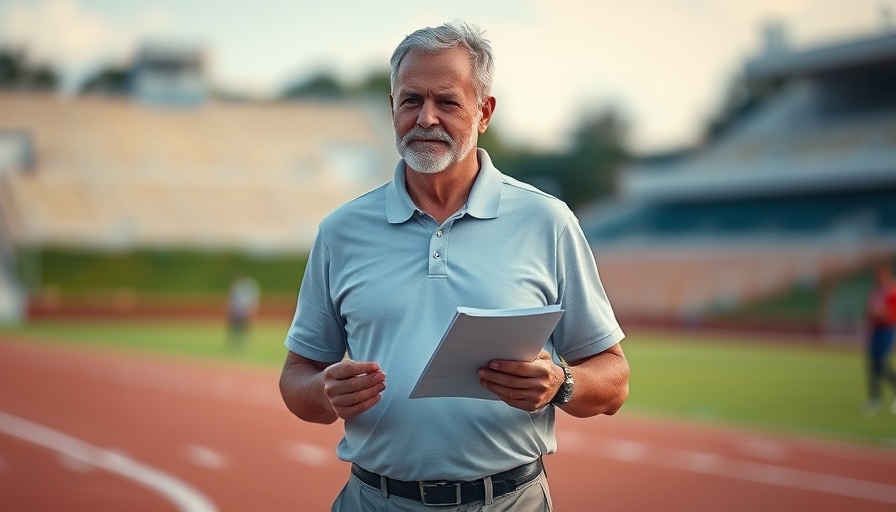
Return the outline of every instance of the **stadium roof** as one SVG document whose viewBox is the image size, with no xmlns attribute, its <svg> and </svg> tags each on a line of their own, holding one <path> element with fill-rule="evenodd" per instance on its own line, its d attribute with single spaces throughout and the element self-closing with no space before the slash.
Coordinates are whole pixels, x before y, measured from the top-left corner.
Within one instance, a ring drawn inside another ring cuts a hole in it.
<svg viewBox="0 0 896 512">
<path fill-rule="evenodd" d="M 787 51 L 786 45 L 772 44 L 764 56 L 747 63 L 748 80 L 782 78 L 784 83 L 734 123 L 727 133 L 681 159 L 657 163 L 647 161 L 635 164 L 620 175 L 621 196 L 643 200 L 711 200 L 727 197 L 744 197 L 864 189 L 896 184 L 896 97 L 892 92 L 896 86 L 896 34 L 891 33 L 798 52 Z"/>
<path fill-rule="evenodd" d="M 867 38 L 834 44 L 798 52 L 784 51 L 767 52 L 745 64 L 745 75 L 748 81 L 761 81 L 825 73 L 835 71 L 845 71 L 851 68 L 892 63 L 896 62 L 896 33 L 889 33 Z"/>
</svg>

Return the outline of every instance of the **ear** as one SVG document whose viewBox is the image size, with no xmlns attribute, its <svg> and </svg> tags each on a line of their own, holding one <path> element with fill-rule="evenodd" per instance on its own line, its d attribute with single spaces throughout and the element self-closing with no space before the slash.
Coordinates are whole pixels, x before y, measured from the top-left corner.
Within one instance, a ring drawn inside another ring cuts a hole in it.
<svg viewBox="0 0 896 512">
<path fill-rule="evenodd" d="M 480 108 L 481 116 L 478 126 L 478 130 L 480 134 L 485 133 L 496 106 L 496 99 L 491 96 L 483 100 Z"/>
<path fill-rule="evenodd" d="M 392 95 L 390 93 L 389 98 L 390 109 L 393 119 L 395 114 L 394 109 L 394 100 Z"/>
</svg>

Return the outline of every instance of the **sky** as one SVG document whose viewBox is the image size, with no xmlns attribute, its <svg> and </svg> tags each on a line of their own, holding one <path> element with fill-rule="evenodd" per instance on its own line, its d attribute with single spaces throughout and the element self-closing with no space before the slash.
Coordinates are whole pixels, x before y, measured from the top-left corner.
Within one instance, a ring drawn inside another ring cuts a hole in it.
<svg viewBox="0 0 896 512">
<path fill-rule="evenodd" d="M 884 11 L 896 13 L 896 0 L 454 0 L 447 2 L 396 0 L 289 0 L 0 0 L 0 44 L 24 47 L 30 59 L 51 65 L 61 72 L 66 89 L 71 90 L 86 75 L 104 65 L 126 61 L 144 41 L 168 41 L 201 46 L 209 53 L 208 72 L 211 82 L 229 90 L 270 98 L 286 85 L 323 71 L 333 72 L 347 81 L 358 81 L 373 71 L 387 69 L 389 56 L 403 37 L 416 29 L 458 19 L 480 25 L 495 50 L 497 68 L 493 90 L 498 103 L 492 125 L 513 142 L 543 149 L 561 149 L 581 119 L 610 106 L 620 111 L 631 125 L 630 142 L 636 153 L 652 153 L 696 144 L 707 121 L 720 105 L 725 88 L 748 59 L 761 53 L 764 27 L 770 22 L 783 23 L 793 47 L 803 48 L 883 31 Z"/>
</svg>

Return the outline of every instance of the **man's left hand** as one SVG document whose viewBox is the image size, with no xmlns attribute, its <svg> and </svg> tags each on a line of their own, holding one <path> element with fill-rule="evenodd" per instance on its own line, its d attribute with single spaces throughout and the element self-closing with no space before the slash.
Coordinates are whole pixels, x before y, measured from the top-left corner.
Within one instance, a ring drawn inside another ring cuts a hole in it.
<svg viewBox="0 0 896 512">
<path fill-rule="evenodd" d="M 564 380 L 563 370 L 552 361 L 550 354 L 543 349 L 534 362 L 505 361 L 499 360 L 489 362 L 489 367 L 479 370 L 480 384 L 485 388 L 494 393 L 504 402 L 514 407 L 530 412 L 534 411 L 548 404 L 554 396 Z"/>
</svg>

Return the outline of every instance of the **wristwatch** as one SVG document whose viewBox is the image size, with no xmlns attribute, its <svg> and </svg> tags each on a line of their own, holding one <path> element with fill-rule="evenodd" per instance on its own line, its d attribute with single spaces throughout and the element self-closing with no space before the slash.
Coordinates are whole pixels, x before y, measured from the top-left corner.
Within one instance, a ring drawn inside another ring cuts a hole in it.
<svg viewBox="0 0 896 512">
<path fill-rule="evenodd" d="M 568 403 L 572 396 L 575 382 L 569 366 L 566 364 L 562 364 L 561 367 L 564 373 L 565 379 L 552 399 L 550 403 L 556 405 L 562 405 Z"/>
</svg>

